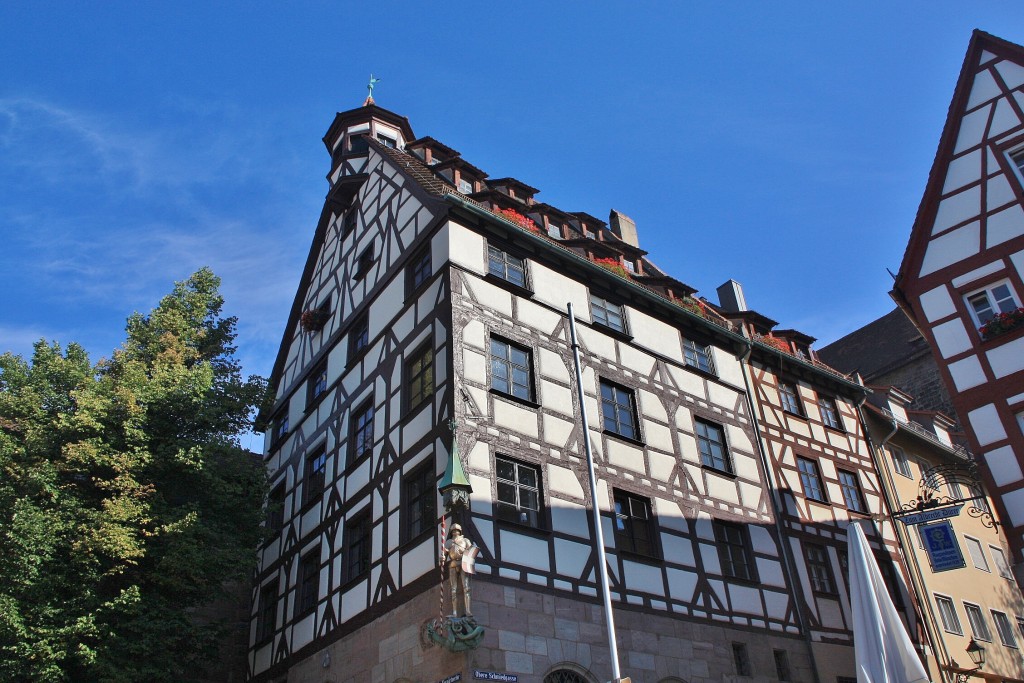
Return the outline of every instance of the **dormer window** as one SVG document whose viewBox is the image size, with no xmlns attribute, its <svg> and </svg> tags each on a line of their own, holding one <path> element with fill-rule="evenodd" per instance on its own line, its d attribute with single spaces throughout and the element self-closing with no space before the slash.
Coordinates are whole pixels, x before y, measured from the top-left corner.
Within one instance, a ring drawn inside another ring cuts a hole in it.
<svg viewBox="0 0 1024 683">
<path fill-rule="evenodd" d="M 636 273 L 636 265 L 634 261 L 630 259 L 623 259 L 623 264 L 626 270 L 632 273 Z"/>
<path fill-rule="evenodd" d="M 465 178 L 460 176 L 458 183 L 458 187 L 459 191 L 465 194 L 470 194 L 474 192 L 474 188 L 473 183 Z"/>
<path fill-rule="evenodd" d="M 548 221 L 547 234 L 551 237 L 557 239 L 562 239 L 562 230 L 560 225 L 556 223 Z"/>
<path fill-rule="evenodd" d="M 365 135 L 361 134 L 358 135 L 354 135 L 349 138 L 350 149 L 349 150 L 350 154 L 362 154 L 368 152 L 368 143 Z"/>
<path fill-rule="evenodd" d="M 397 140 L 391 137 L 381 134 L 377 134 L 377 141 L 386 147 L 391 148 L 397 148 Z"/>
</svg>

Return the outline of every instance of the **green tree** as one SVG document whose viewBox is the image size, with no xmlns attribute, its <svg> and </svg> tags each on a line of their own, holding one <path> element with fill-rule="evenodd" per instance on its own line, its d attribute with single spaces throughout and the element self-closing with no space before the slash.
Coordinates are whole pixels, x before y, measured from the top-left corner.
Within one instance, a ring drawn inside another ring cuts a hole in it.
<svg viewBox="0 0 1024 683">
<path fill-rule="evenodd" d="M 239 444 L 238 435 L 251 427 L 251 417 L 266 395 L 266 382 L 260 377 L 243 378 L 234 354 L 235 318 L 222 317 L 218 278 L 206 268 L 176 286 L 150 314 L 129 317 L 126 342 L 108 359 L 92 365 L 81 346 L 37 343 L 30 362 L 11 354 L 0 355 L 0 681 L 187 681 L 214 652 L 220 625 L 194 618 L 195 610 L 217 599 L 228 582 L 248 580 L 253 569 L 266 481 L 261 467 Z"/>
</svg>

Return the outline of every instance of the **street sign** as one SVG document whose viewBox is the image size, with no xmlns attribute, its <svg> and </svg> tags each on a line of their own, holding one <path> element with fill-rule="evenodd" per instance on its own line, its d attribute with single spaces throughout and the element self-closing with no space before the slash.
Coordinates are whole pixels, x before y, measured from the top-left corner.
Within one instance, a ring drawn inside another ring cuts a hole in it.
<svg viewBox="0 0 1024 683">
<path fill-rule="evenodd" d="M 963 506 L 962 503 L 906 514 L 898 515 L 894 515 L 895 518 L 907 525 L 917 525 L 936 521 L 952 517 L 958 516 Z"/>
<path fill-rule="evenodd" d="M 937 572 L 961 568 L 966 566 L 965 561 L 956 536 L 949 521 L 944 521 L 921 528 L 921 534 L 933 571 Z"/>
</svg>

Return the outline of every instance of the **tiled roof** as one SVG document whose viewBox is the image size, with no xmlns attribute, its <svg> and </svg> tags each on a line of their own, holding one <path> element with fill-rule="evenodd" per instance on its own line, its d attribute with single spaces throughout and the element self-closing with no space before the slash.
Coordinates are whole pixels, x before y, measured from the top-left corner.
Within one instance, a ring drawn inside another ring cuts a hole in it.
<svg viewBox="0 0 1024 683">
<path fill-rule="evenodd" d="M 902 311 L 898 307 L 891 312 L 817 351 L 818 356 L 825 362 L 841 371 L 849 373 L 858 372 L 868 381 L 911 360 L 929 352 L 927 343 Z"/>
</svg>

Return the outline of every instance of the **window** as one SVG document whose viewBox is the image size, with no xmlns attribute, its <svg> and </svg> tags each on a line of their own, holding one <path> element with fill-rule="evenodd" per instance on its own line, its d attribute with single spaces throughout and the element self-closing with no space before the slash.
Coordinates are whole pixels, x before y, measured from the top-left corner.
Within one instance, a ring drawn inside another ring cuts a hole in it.
<svg viewBox="0 0 1024 683">
<path fill-rule="evenodd" d="M 525 260 L 509 255 L 509 254 L 493 246 L 488 246 L 489 262 L 489 273 L 494 276 L 518 286 L 526 288 Z"/>
<path fill-rule="evenodd" d="M 587 679 L 578 673 L 567 669 L 558 669 L 545 676 L 542 683 L 587 683 Z"/>
<path fill-rule="evenodd" d="M 773 650 L 777 679 L 783 682 L 787 682 L 792 680 L 791 671 L 788 658 L 788 653 L 784 650 Z"/>
<path fill-rule="evenodd" d="M 603 423 L 603 430 L 628 438 L 638 440 L 638 433 L 636 422 L 634 396 L 632 391 L 601 379 L 600 385 Z"/>
<path fill-rule="evenodd" d="M 262 588 L 260 592 L 258 613 L 257 616 L 257 628 L 256 639 L 258 643 L 272 637 L 276 624 L 277 600 L 277 584 L 275 579 L 272 583 Z"/>
<path fill-rule="evenodd" d="M 842 429 L 842 424 L 840 420 L 837 406 L 833 398 L 820 396 L 818 400 L 818 406 L 820 411 L 822 422 L 827 426 L 836 429 Z"/>
<path fill-rule="evenodd" d="M 804 549 L 810 578 L 813 590 L 818 593 L 835 594 L 836 590 L 834 581 L 826 550 L 823 546 L 811 543 L 804 543 Z"/>
<path fill-rule="evenodd" d="M 307 383 L 307 409 L 320 399 L 326 393 L 328 384 L 327 375 L 327 361 L 325 358 L 319 365 L 315 367 L 310 376 Z"/>
<path fill-rule="evenodd" d="M 271 440 L 271 446 L 272 448 L 280 444 L 287 435 L 289 430 L 289 418 L 286 412 L 274 419 L 272 423 Z"/>
<path fill-rule="evenodd" d="M 1013 163 L 1017 168 L 1023 179 L 1024 177 L 1024 150 L 1018 150 L 1011 153 L 1010 158 Z"/>
<path fill-rule="evenodd" d="M 415 292 L 428 281 L 432 274 L 431 252 L 429 246 L 423 249 L 414 256 L 407 270 L 407 287 L 409 293 Z"/>
<path fill-rule="evenodd" d="M 437 520 L 436 501 L 436 478 L 433 457 L 425 464 L 406 477 L 405 489 L 406 539 L 413 539 L 434 528 Z"/>
<path fill-rule="evenodd" d="M 624 333 L 626 330 L 623 310 L 622 306 L 615 304 L 597 296 L 591 295 L 591 314 L 594 323 Z"/>
<path fill-rule="evenodd" d="M 903 609 L 904 605 L 900 583 L 897 577 L 897 573 L 891 556 L 887 552 L 880 550 L 873 550 L 875 560 L 894 607 L 898 609 Z"/>
<path fill-rule="evenodd" d="M 617 547 L 623 550 L 649 556 L 655 556 L 655 538 L 653 521 L 651 514 L 650 503 L 648 499 L 620 491 L 614 491 L 615 521 L 615 535 Z"/>
<path fill-rule="evenodd" d="M 1006 614 L 996 610 L 990 610 L 1001 641 L 1004 646 L 1016 648 L 1017 643 L 1013 628 Z"/>
<path fill-rule="evenodd" d="M 374 245 L 370 244 L 359 256 L 356 265 L 356 270 L 353 276 L 354 279 L 359 280 L 365 277 L 372 268 L 375 261 L 375 256 Z"/>
<path fill-rule="evenodd" d="M 349 335 L 349 362 L 353 362 L 365 352 L 369 346 L 369 336 L 368 315 L 362 314 L 354 323 Z"/>
<path fill-rule="evenodd" d="M 745 528 L 737 524 L 715 521 L 714 526 L 714 532 L 723 575 L 752 582 L 756 580 L 756 575 L 753 558 L 751 554 L 747 533 Z"/>
<path fill-rule="evenodd" d="M 981 542 L 977 539 L 968 536 L 964 536 L 973 563 L 975 567 L 987 572 L 990 570 Z"/>
<path fill-rule="evenodd" d="M 1012 573 L 1003 550 L 999 547 L 990 545 L 989 548 L 998 573 L 1001 577 L 1012 581 L 1013 577 Z"/>
<path fill-rule="evenodd" d="M 798 392 L 795 383 L 780 381 L 778 386 L 778 390 L 782 407 L 786 411 L 793 414 L 799 415 L 803 414 Z"/>
<path fill-rule="evenodd" d="M 556 223 L 549 221 L 547 228 L 547 234 L 551 237 L 557 239 L 562 239 L 562 230 L 560 225 Z"/>
<path fill-rule="evenodd" d="M 963 631 L 959 620 L 955 610 L 955 607 L 951 599 L 945 596 L 935 595 L 935 599 L 943 626 L 944 630 L 951 633 L 962 635 Z"/>
<path fill-rule="evenodd" d="M 520 347 L 497 337 L 492 337 L 490 343 L 491 385 L 493 390 L 528 401 L 533 401 L 531 361 L 531 354 L 529 350 Z"/>
<path fill-rule="evenodd" d="M 495 463 L 497 491 L 497 500 L 496 513 L 498 518 L 538 528 L 542 526 L 540 518 L 540 502 L 541 498 L 539 486 L 540 476 L 538 467 L 518 462 L 502 457 L 496 457 Z"/>
<path fill-rule="evenodd" d="M 683 345 L 684 358 L 686 365 L 696 368 L 704 372 L 713 373 L 714 369 L 709 347 L 700 345 L 691 340 L 684 340 Z"/>
<path fill-rule="evenodd" d="M 1020 306 L 1008 280 L 1002 280 L 965 296 L 968 308 L 977 326 L 983 326 L 1000 313 L 1006 313 L 1014 311 Z"/>
<path fill-rule="evenodd" d="M 278 532 L 283 528 L 286 493 L 285 482 L 282 482 L 272 489 L 268 496 L 266 511 L 266 527 L 269 532 Z"/>
<path fill-rule="evenodd" d="M 342 236 L 343 238 L 353 232 L 354 232 L 357 226 L 358 212 L 358 208 L 353 205 L 346 213 L 343 220 L 342 231 Z"/>
<path fill-rule="evenodd" d="M 1017 630 L 1020 635 L 1024 638 L 1024 618 L 1018 616 L 1016 618 Z"/>
<path fill-rule="evenodd" d="M 434 389 L 433 374 L 433 351 L 431 347 L 425 346 L 410 359 L 406 365 L 406 384 L 408 398 L 407 402 L 409 410 L 415 410 L 432 397 Z"/>
<path fill-rule="evenodd" d="M 982 611 L 978 605 L 964 602 L 965 611 L 966 611 L 973 636 L 977 639 L 988 641 L 992 640 L 991 633 Z"/>
<path fill-rule="evenodd" d="M 350 153 L 357 154 L 366 153 L 368 150 L 368 142 L 365 135 L 359 134 L 361 135 L 354 135 L 349 138 L 350 144 Z"/>
<path fill-rule="evenodd" d="M 703 465 L 727 473 L 731 473 L 732 469 L 727 450 L 723 428 L 719 425 L 696 418 L 694 421 L 701 461 Z"/>
<path fill-rule="evenodd" d="M 840 486 L 846 506 L 850 510 L 866 514 L 867 510 L 856 473 L 842 470 L 838 470 L 838 475 Z"/>
<path fill-rule="evenodd" d="M 462 177 L 461 176 L 458 182 L 458 190 L 464 194 L 469 194 L 473 193 L 474 189 L 473 183 Z"/>
<path fill-rule="evenodd" d="M 396 148 L 397 143 L 396 139 L 382 134 L 378 134 L 377 139 L 384 147 L 391 148 Z"/>
<path fill-rule="evenodd" d="M 1024 433 L 1024 411 L 1016 413 L 1016 417 L 1018 425 L 1022 433 Z"/>
<path fill-rule="evenodd" d="M 345 533 L 348 550 L 345 557 L 345 576 L 347 581 L 353 580 L 369 571 L 371 552 L 371 523 L 368 511 L 357 516 L 345 526 Z"/>
<path fill-rule="evenodd" d="M 372 454 L 374 441 L 374 408 L 371 402 L 367 402 L 353 413 L 351 420 L 350 455 L 349 464 L 355 464 Z"/>
<path fill-rule="evenodd" d="M 802 485 L 805 496 L 814 500 L 823 502 L 827 502 L 817 462 L 806 458 L 798 457 L 797 462 Z"/>
<path fill-rule="evenodd" d="M 300 561 L 299 570 L 298 606 L 296 614 L 300 615 L 310 612 L 315 608 L 319 593 L 320 549 L 318 548 L 303 556 Z"/>
<path fill-rule="evenodd" d="M 733 642 L 732 647 L 733 656 L 736 674 L 740 676 L 751 676 L 751 665 L 746 644 L 743 643 Z"/>
<path fill-rule="evenodd" d="M 894 468 L 900 475 L 908 478 L 912 478 L 910 466 L 908 458 L 905 452 L 900 448 L 893 446 L 889 446 L 889 449 Z"/>
<path fill-rule="evenodd" d="M 321 446 L 306 458 L 304 482 L 303 502 L 307 503 L 319 497 L 323 492 L 325 485 L 326 463 L 326 456 L 325 447 Z"/>
</svg>

